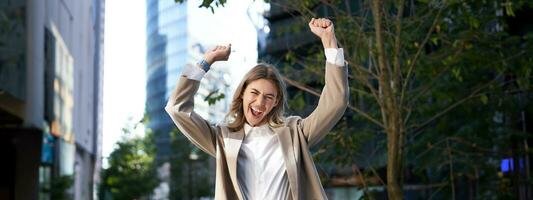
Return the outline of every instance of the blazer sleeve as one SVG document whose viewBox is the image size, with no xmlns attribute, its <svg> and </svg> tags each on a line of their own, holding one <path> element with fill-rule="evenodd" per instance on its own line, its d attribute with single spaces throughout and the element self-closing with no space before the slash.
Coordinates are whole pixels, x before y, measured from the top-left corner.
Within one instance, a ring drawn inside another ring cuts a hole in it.
<svg viewBox="0 0 533 200">
<path fill-rule="evenodd" d="M 307 117 L 302 120 L 299 126 L 307 140 L 309 146 L 316 144 L 330 131 L 343 115 L 348 104 L 349 92 L 348 87 L 347 70 L 347 66 L 339 66 L 326 62 L 325 77 L 325 84 L 323 89 L 317 106 L 313 112 Z"/>
<path fill-rule="evenodd" d="M 182 133 L 185 136 L 196 146 L 213 157 L 216 156 L 216 127 L 212 125 L 198 114 L 194 112 L 194 96 L 198 90 L 200 83 L 199 81 L 190 79 L 183 74 L 179 79 L 176 87 L 169 98 L 165 109 L 172 119 L 175 124 Z"/>
</svg>

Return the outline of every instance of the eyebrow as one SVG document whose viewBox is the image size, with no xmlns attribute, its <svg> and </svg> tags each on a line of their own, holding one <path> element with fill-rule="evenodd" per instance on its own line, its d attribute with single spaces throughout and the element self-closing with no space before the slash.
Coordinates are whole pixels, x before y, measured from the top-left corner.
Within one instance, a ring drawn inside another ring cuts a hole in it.
<svg viewBox="0 0 533 200">
<path fill-rule="evenodd" d="M 265 94 L 265 96 L 268 96 L 275 97 L 275 95 L 270 93 L 266 93 L 268 94 Z M 260 93 L 259 90 L 258 90 L 254 88 L 251 89 L 254 91 Z"/>
</svg>

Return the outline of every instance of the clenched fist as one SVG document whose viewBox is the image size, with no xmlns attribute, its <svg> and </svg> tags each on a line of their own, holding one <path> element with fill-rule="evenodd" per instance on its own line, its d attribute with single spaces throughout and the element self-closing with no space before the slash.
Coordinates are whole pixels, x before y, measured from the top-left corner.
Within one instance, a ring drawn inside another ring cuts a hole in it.
<svg viewBox="0 0 533 200">
<path fill-rule="evenodd" d="M 217 61 L 227 61 L 231 52 L 231 44 L 226 45 L 228 46 L 222 46 L 218 45 L 214 48 L 211 50 L 210 50 L 204 54 L 204 58 L 210 65 Z"/>
<path fill-rule="evenodd" d="M 310 22 L 309 21 L 309 26 L 312 33 L 313 33 L 321 39 L 324 46 L 324 48 L 337 48 L 337 42 L 334 31 L 334 26 L 330 19 L 322 18 L 317 18 L 319 19 L 312 18 Z"/>
</svg>

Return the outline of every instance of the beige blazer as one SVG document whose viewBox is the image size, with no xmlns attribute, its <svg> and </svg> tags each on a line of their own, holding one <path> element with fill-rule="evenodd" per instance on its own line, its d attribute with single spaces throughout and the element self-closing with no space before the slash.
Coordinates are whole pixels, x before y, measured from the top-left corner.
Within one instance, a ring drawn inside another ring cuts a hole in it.
<svg viewBox="0 0 533 200">
<path fill-rule="evenodd" d="M 306 118 L 291 116 L 286 118 L 283 126 L 273 129 L 278 136 L 283 154 L 290 186 L 290 198 L 295 200 L 300 199 L 310 200 L 315 199 L 327 199 L 326 195 L 322 186 L 315 166 L 309 148 L 317 143 L 329 132 L 342 116 L 347 106 L 349 94 L 347 76 L 347 70 L 345 66 L 338 66 L 326 63 L 325 84 L 316 109 Z M 199 81 L 189 79 L 185 76 L 181 76 L 178 81 L 177 86 L 170 97 L 165 109 L 181 132 L 195 145 L 203 151 L 216 158 L 216 176 L 215 199 L 226 199 L 230 200 L 243 199 L 237 177 L 237 159 L 241 144 L 245 135 L 243 129 L 232 133 L 224 124 L 212 125 L 194 112 L 194 95 L 199 87 Z"/>
</svg>

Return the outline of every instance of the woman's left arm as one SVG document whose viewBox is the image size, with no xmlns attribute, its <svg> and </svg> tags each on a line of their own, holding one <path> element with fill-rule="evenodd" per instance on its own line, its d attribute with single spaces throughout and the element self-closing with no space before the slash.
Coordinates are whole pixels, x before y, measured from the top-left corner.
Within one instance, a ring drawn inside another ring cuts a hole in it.
<svg viewBox="0 0 533 200">
<path fill-rule="evenodd" d="M 347 72 L 347 68 L 344 64 L 343 49 L 339 49 L 337 46 L 337 41 L 335 36 L 333 23 L 327 19 L 315 19 L 313 18 L 309 24 L 311 31 L 320 38 L 325 49 L 326 58 L 327 58 L 325 69 L 325 84 L 323 89 L 317 106 L 313 112 L 307 117 L 303 119 L 299 125 L 304 135 L 307 139 L 309 146 L 311 146 L 317 143 L 330 131 L 343 115 L 348 103 L 349 94 Z"/>
</svg>

